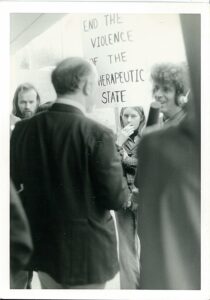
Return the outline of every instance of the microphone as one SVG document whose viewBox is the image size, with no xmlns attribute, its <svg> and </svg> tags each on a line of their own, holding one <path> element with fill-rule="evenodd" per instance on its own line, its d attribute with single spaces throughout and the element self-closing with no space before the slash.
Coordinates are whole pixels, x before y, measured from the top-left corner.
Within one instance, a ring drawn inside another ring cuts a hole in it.
<svg viewBox="0 0 210 300">
<path fill-rule="evenodd" d="M 160 108 L 161 106 L 159 102 L 155 101 L 151 103 L 149 112 L 147 121 L 146 126 L 147 127 L 158 123 L 159 119 Z"/>
</svg>

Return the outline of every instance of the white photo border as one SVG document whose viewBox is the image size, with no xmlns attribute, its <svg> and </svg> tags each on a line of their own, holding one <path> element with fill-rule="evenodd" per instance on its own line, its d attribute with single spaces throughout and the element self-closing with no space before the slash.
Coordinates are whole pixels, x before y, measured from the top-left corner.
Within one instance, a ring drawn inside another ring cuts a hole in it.
<svg viewBox="0 0 210 300">
<path fill-rule="evenodd" d="M 210 140 L 209 130 L 210 126 L 210 87 L 209 57 L 210 49 L 209 45 L 210 37 L 210 21 L 209 23 L 210 12 L 208 3 L 167 3 L 109 2 L 88 2 L 84 1 L 81 6 L 81 2 L 0 2 L 0 33 L 1 39 L 0 62 L 1 102 L 0 117 L 0 192 L 1 196 L 0 205 L 0 298 L 6 299 L 10 298 L 19 299 L 114 299 L 171 300 L 206 300 L 210 299 L 210 203 L 209 182 L 210 168 L 209 166 Z M 174 13 L 201 14 L 201 122 L 201 239 L 201 290 L 197 291 L 177 291 L 167 290 L 161 291 L 129 290 L 59 290 L 10 290 L 9 287 L 9 121 L 10 107 L 9 103 L 10 77 L 10 50 L 9 46 L 10 28 L 10 13 L 25 13 L 101 13 L 105 12 L 132 13 L 146 14 L 155 13 L 170 14 Z"/>
</svg>

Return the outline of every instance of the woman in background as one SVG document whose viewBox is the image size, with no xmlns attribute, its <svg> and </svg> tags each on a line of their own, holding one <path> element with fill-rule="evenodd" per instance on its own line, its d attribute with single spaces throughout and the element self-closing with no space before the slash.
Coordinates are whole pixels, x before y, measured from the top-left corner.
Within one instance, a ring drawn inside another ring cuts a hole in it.
<svg viewBox="0 0 210 300">
<path fill-rule="evenodd" d="M 137 205 L 134 200 L 132 193 L 135 192 L 134 180 L 137 166 L 137 148 L 142 135 L 142 131 L 145 124 L 145 115 L 142 107 L 122 107 L 120 114 L 120 121 L 121 129 L 117 136 L 116 145 L 121 156 L 122 164 L 124 172 L 130 192 L 130 199 L 128 199 L 128 207 L 125 209 L 117 212 L 116 216 L 118 228 L 119 239 L 120 273 L 121 289 L 135 289 L 138 287 L 140 274 L 139 258 L 140 252 L 140 246 L 139 239 L 137 235 L 136 224 L 136 211 Z"/>
<path fill-rule="evenodd" d="M 116 142 L 117 146 L 122 158 L 122 162 L 124 173 L 126 177 L 129 189 L 130 189 L 131 193 L 134 187 L 134 180 L 137 164 L 137 154 L 136 156 L 137 147 L 142 135 L 142 130 L 145 124 L 145 117 L 144 113 L 143 108 L 139 106 L 140 107 L 122 107 L 120 114 L 120 121 L 121 129 L 117 136 L 117 140 Z"/>
</svg>

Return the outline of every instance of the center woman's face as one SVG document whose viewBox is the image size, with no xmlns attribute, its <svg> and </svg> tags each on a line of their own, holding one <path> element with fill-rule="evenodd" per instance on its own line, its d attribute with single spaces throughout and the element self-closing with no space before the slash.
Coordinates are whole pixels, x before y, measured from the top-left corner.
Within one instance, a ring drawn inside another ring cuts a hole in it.
<svg viewBox="0 0 210 300">
<path fill-rule="evenodd" d="M 131 108 L 126 108 L 123 113 L 122 117 L 123 125 L 124 127 L 128 125 L 129 124 L 133 125 L 134 126 L 134 130 L 136 130 L 139 126 L 141 119 L 140 115 L 139 114 L 135 109 Z"/>
<path fill-rule="evenodd" d="M 154 97 L 156 101 L 160 103 L 161 107 L 160 109 L 163 114 L 167 117 L 169 117 L 173 115 L 175 110 L 177 109 L 177 106 L 175 102 L 176 94 L 175 86 L 172 84 L 164 84 L 154 83 L 153 92 Z"/>
</svg>

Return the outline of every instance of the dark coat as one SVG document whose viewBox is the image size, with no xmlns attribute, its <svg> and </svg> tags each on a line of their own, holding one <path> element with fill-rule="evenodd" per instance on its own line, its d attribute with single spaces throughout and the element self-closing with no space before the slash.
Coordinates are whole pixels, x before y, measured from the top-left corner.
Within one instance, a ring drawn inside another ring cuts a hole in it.
<svg viewBox="0 0 210 300">
<path fill-rule="evenodd" d="M 19 271 L 25 268 L 30 258 L 33 248 L 30 230 L 27 218 L 26 216 L 20 200 L 12 182 L 11 181 L 10 190 L 10 280 L 11 288 L 17 288 L 15 279 Z"/>
<path fill-rule="evenodd" d="M 199 139 L 192 130 L 194 123 L 188 125 L 186 120 L 178 126 L 165 129 L 146 135 L 140 144 L 139 155 L 139 162 L 141 170 L 138 174 L 136 182 L 140 191 L 139 195 L 140 204 L 138 208 L 138 229 L 141 242 L 141 276 L 140 283 L 142 289 L 200 289 L 200 151 Z"/>
<path fill-rule="evenodd" d="M 125 204 L 128 194 L 126 183 L 123 179 L 121 163 L 116 150 L 113 134 L 109 129 L 85 117 L 80 110 L 72 106 L 56 103 L 46 112 L 40 113 L 28 120 L 24 120 L 18 123 L 13 132 L 11 139 L 11 175 L 17 188 L 21 183 L 25 186 L 21 196 L 31 227 L 34 244 L 34 254 L 31 261 L 31 269 L 48 272 L 58 283 L 72 285 L 79 285 L 105 282 L 113 277 L 119 269 L 117 255 L 116 237 L 114 223 L 109 210 L 118 210 Z"/>
</svg>

